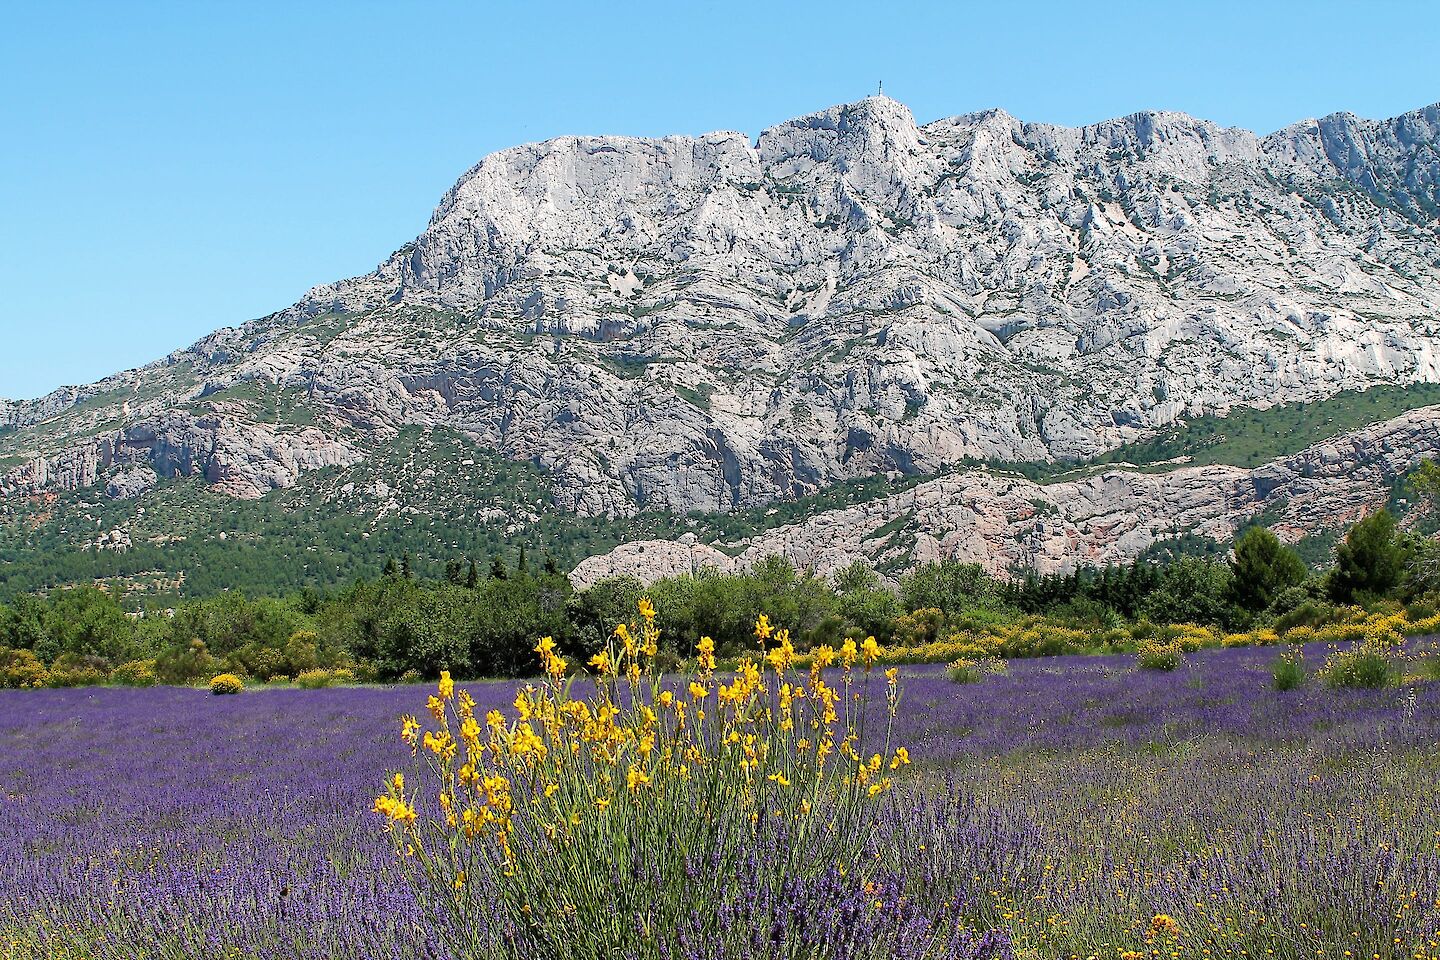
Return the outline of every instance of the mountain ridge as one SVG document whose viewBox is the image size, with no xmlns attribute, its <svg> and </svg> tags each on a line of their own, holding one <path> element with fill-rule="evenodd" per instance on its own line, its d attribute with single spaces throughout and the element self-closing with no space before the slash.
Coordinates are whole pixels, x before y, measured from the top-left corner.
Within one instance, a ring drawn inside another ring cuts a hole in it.
<svg viewBox="0 0 1440 960">
<path fill-rule="evenodd" d="M 1239 126 L 1225 126 L 1181 111 L 1163 110 L 1142 110 L 1077 126 L 1069 126 L 1041 121 L 1023 121 L 998 106 L 930 120 L 919 128 L 949 122 L 981 120 L 993 117 L 1014 121 L 1024 127 L 1077 131 L 1097 130 L 1119 123 L 1154 117 L 1199 123 L 1217 130 L 1246 132 L 1263 142 L 1340 124 L 1376 127 L 1394 126 L 1403 122 L 1425 120 L 1432 127 L 1440 126 L 1440 101 L 1382 119 L 1363 117 L 1346 110 L 1335 111 L 1322 117 L 1310 117 L 1295 121 L 1267 134 L 1258 134 Z M 90 382 L 62 384 L 38 397 L 0 397 L 0 425 L 10 421 L 15 408 L 59 404 L 66 395 L 73 398 L 86 389 L 127 375 L 140 373 L 165 364 L 199 346 L 219 334 L 272 320 L 293 309 L 293 305 L 233 326 L 218 328 L 187 346 L 179 347 L 162 357 Z M 486 159 L 506 151 L 582 139 L 620 140 L 646 143 L 686 136 L 697 139 L 721 135 L 749 136 L 739 130 L 717 130 L 702 134 L 655 137 L 598 134 L 584 135 L 564 135 L 494 151 L 462 173 L 445 195 L 449 196 L 461 182 L 477 171 Z M 314 285 L 301 299 L 301 303 L 318 291 L 344 281 Z M 406 244 L 381 262 L 382 266 L 411 244 Z M 838 104 L 829 110 L 852 105 L 874 97 L 868 97 L 848 104 Z M 752 140 L 757 147 L 764 130 Z M 437 220 L 438 206 L 428 225 Z"/>
</svg>

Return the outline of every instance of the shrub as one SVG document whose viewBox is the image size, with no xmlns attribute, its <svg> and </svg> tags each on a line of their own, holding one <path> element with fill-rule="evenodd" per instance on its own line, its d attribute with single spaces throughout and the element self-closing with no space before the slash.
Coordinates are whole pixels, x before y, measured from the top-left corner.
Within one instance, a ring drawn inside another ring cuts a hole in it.
<svg viewBox="0 0 1440 960">
<path fill-rule="evenodd" d="M 17 689 L 26 689 L 37 688 L 45 685 L 48 673 L 44 666 L 32 651 L 25 649 L 13 650 L 0 648 L 0 688 Z"/>
<path fill-rule="evenodd" d="M 316 689 L 355 682 L 355 675 L 353 671 L 345 668 L 328 669 L 313 669 L 300 673 L 295 679 L 296 686 L 306 689 Z"/>
<path fill-rule="evenodd" d="M 622 626 L 591 662 L 598 675 L 588 699 L 572 696 L 567 665 L 548 636 L 537 645 L 546 679 L 518 690 L 513 715 L 474 716 L 475 702 L 443 673 L 425 725 L 404 717 L 401 737 L 426 760 L 417 785 L 396 773 L 376 803 L 421 903 L 444 903 L 464 931 L 499 927 L 507 938 L 499 956 L 662 957 L 673 945 L 704 943 L 708 955 L 743 955 L 756 942 L 777 956 L 832 956 L 828 939 L 805 950 L 797 932 L 774 928 L 768 911 L 729 910 L 726 903 L 784 903 L 797 892 L 826 887 L 843 899 L 885 883 L 872 850 L 877 801 L 910 757 L 888 743 L 899 695 L 895 670 L 886 673 L 885 700 L 865 733 L 870 701 L 854 674 L 879 662 L 881 651 L 873 639 L 817 648 L 809 674 L 794 672 L 795 650 L 786 631 L 773 631 L 763 615 L 754 630 L 768 650 L 760 662 L 746 658 L 729 684 L 715 675 L 714 642 L 702 637 L 694 673 L 668 685 L 653 667 L 659 633 L 651 606 L 642 600 L 639 626 Z M 485 955 L 472 943 L 448 945 L 464 956 Z M 829 664 L 841 666 L 839 682 L 832 686 L 822 673 Z M 709 909 L 695 910 L 695 890 L 706 889 Z M 868 760 L 855 747 L 861 735 L 875 752 Z"/>
<path fill-rule="evenodd" d="M 52 664 L 45 682 L 46 686 L 57 688 L 92 686 L 104 683 L 109 673 L 104 660 L 96 657 L 76 655 L 67 653 L 60 656 Z"/>
<path fill-rule="evenodd" d="M 1184 653 L 1180 646 L 1173 643 L 1166 644 L 1148 640 L 1141 648 L 1136 657 L 1137 666 L 1144 670 L 1173 671 L 1183 662 Z"/>
<path fill-rule="evenodd" d="M 214 675 L 220 664 L 211 656 L 205 643 L 197 638 L 191 640 L 188 644 L 173 646 L 163 650 L 156 659 L 156 675 L 162 682 L 176 684 L 192 684 L 206 677 Z"/>
<path fill-rule="evenodd" d="M 232 674 L 227 673 L 216 676 L 209 683 L 210 693 L 218 695 L 230 695 L 242 693 L 244 686 L 240 678 Z"/>
<path fill-rule="evenodd" d="M 1332 622 L 1337 617 L 1337 611 L 1334 606 L 1312 598 L 1305 594 L 1303 588 L 1292 588 L 1277 598 L 1276 610 L 1278 614 L 1273 625 L 1275 630 L 1282 633 L 1299 626 L 1318 627 Z M 1286 605 L 1281 613 L 1281 604 Z"/>
<path fill-rule="evenodd" d="M 982 669 L 978 661 L 964 658 L 960 658 L 947 665 L 947 675 L 952 682 L 963 684 L 979 682 L 984 676 Z"/>
<path fill-rule="evenodd" d="M 940 609 L 932 607 L 916 610 L 909 614 L 899 617 L 895 622 L 893 630 L 895 643 L 904 646 L 918 646 L 936 640 L 945 622 L 945 615 Z"/>
<path fill-rule="evenodd" d="M 1423 678 L 1434 681 L 1440 681 L 1440 650 L 1432 645 L 1417 658 L 1418 674 Z"/>
<path fill-rule="evenodd" d="M 146 660 L 133 660 L 119 665 L 112 670 L 109 677 L 110 682 L 117 685 L 137 687 L 148 687 L 153 686 L 159 681 L 155 671 L 155 662 L 152 658 Z"/>
<path fill-rule="evenodd" d="M 1379 689 L 1399 680 L 1398 660 L 1400 636 L 1387 629 L 1373 629 L 1362 641 L 1348 649 L 1337 651 L 1328 658 L 1323 669 L 1324 680 L 1330 687 L 1343 688 Z"/>
<path fill-rule="evenodd" d="M 994 657 L 984 657 L 977 659 L 960 658 L 947 665 L 947 675 L 954 682 L 964 684 L 977 682 L 990 675 L 1003 675 L 1008 673 L 1008 667 L 1004 661 Z"/>
<path fill-rule="evenodd" d="M 1295 689 L 1303 685 L 1307 677 L 1303 659 L 1303 651 L 1298 647 L 1294 647 L 1279 656 L 1273 663 L 1271 686 L 1278 691 L 1287 691 Z"/>
</svg>

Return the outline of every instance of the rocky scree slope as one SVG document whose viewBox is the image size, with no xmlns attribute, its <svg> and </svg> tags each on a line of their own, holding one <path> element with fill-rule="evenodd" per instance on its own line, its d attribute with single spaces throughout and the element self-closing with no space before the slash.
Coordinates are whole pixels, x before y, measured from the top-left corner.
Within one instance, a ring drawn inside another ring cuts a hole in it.
<svg viewBox="0 0 1440 960">
<path fill-rule="evenodd" d="M 17 498 L 100 484 L 114 497 L 138 496 L 163 477 L 198 476 L 241 498 L 292 485 L 303 471 L 364 461 L 406 427 L 445 427 L 550 474 L 555 508 L 593 515 L 725 510 L 792 497 L 876 472 L 936 473 L 968 458 L 1034 462 L 1089 457 L 1188 416 L 1318 397 L 1371 384 L 1440 380 L 1439 105 L 1380 122 L 1339 114 L 1260 136 L 1174 113 L 1144 113 L 1076 129 L 1025 123 L 996 110 L 917 125 L 901 103 L 877 96 L 770 127 L 755 140 L 735 132 L 671 138 L 571 137 L 504 150 L 483 159 L 444 196 L 425 232 L 367 276 L 317 288 L 289 310 L 217 333 L 150 366 L 29 402 L 0 401 L 0 497 Z"/>
</svg>

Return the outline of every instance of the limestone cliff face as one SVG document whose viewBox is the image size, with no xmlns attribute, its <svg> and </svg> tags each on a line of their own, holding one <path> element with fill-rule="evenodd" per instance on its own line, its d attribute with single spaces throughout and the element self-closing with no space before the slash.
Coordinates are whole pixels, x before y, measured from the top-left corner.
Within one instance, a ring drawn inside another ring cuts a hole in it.
<svg viewBox="0 0 1440 960">
<path fill-rule="evenodd" d="M 1063 573 L 1084 565 L 1101 566 L 1129 561 L 1155 543 L 1185 532 L 1227 541 L 1246 522 L 1263 512 L 1279 535 L 1291 541 L 1349 523 L 1386 501 L 1395 482 L 1423 458 L 1440 456 L 1440 407 L 1427 407 L 1380 424 L 1320 442 L 1303 451 L 1253 470 L 1229 466 L 1177 467 L 1160 473 L 1111 468 L 1079 479 L 1042 485 L 1015 476 L 973 471 L 922 483 L 908 490 L 856 506 L 829 511 L 717 550 L 688 536 L 678 541 L 636 541 L 584 561 L 570 575 L 578 587 L 621 574 L 647 580 L 709 568 L 727 572 L 744 569 L 767 555 L 784 555 L 798 567 L 827 575 L 857 560 L 882 568 L 899 569 L 947 557 L 978 563 L 1001 576 L 1020 568 Z"/>
<path fill-rule="evenodd" d="M 937 472 L 970 458 L 1031 461 L 1088 457 L 1193 414 L 1324 397 L 1347 387 L 1440 380 L 1439 107 L 1380 122 L 1338 115 L 1261 136 L 1177 114 L 1144 113 L 1076 129 L 1025 123 L 996 110 L 917 125 L 904 105 L 877 96 L 780 124 L 752 139 L 738 132 L 657 139 L 572 137 L 504 150 L 483 159 L 444 196 L 425 232 L 368 275 L 318 288 L 285 312 L 219 332 L 151 366 L 33 401 L 0 403 L 0 497 L 98 484 L 130 496 L 147 476 L 202 475 L 239 496 L 257 496 L 312 468 L 353 461 L 409 425 L 453 427 L 516 460 L 534 461 L 554 477 L 554 508 L 592 514 L 729 509 L 793 496 L 876 471 Z"/>
</svg>

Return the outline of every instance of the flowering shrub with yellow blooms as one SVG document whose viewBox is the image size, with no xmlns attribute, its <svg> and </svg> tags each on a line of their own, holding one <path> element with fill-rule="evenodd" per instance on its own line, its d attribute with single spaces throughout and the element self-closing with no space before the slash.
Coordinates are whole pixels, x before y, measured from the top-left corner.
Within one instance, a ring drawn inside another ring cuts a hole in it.
<svg viewBox="0 0 1440 960">
<path fill-rule="evenodd" d="M 216 676 L 209 683 L 210 693 L 218 695 L 229 695 L 241 693 L 244 688 L 243 682 L 236 675 L 227 673 Z"/>
<path fill-rule="evenodd" d="M 1136 656 L 1136 663 L 1139 668 L 1148 670 L 1173 671 L 1181 664 L 1184 658 L 1184 650 L 1180 644 L 1173 641 L 1166 643 L 1151 640 L 1144 643 Z"/>
<path fill-rule="evenodd" d="M 702 637 L 690 676 L 663 678 L 655 664 L 660 633 L 649 600 L 640 601 L 638 623 L 618 626 L 605 649 L 589 660 L 594 678 L 576 680 L 548 636 L 536 646 L 546 678 L 517 690 L 512 710 L 477 715 L 474 700 L 443 673 L 425 720 L 403 717 L 401 736 L 425 764 L 415 780 L 396 772 L 375 802 L 418 895 L 463 921 L 455 926 L 472 932 L 499 924 L 499 949 L 472 942 L 451 945 L 464 956 L 664 956 L 679 944 L 733 939 L 742 946 L 763 926 L 713 907 L 741 885 L 739 904 L 822 879 L 862 895 L 880 881 L 885 864 L 868 845 L 875 805 L 910 761 L 907 749 L 889 743 L 900 695 L 896 670 L 870 675 L 883 653 L 874 638 L 814 650 L 808 671 L 799 671 L 790 635 L 761 616 L 755 626 L 760 651 L 729 677 L 715 673 L 714 642 Z"/>
<path fill-rule="evenodd" d="M 1320 672 L 1327 685 L 1337 687 L 1379 689 L 1399 680 L 1402 674 L 1403 636 L 1392 624 L 1369 626 L 1361 641 L 1347 649 L 1336 651 L 1329 656 Z"/>
<path fill-rule="evenodd" d="M 1003 676 L 1009 671 L 1005 661 L 995 657 L 984 657 L 978 659 L 960 658 L 948 663 L 946 669 L 949 679 L 957 683 L 973 683 L 981 681 L 987 676 Z"/>
</svg>

